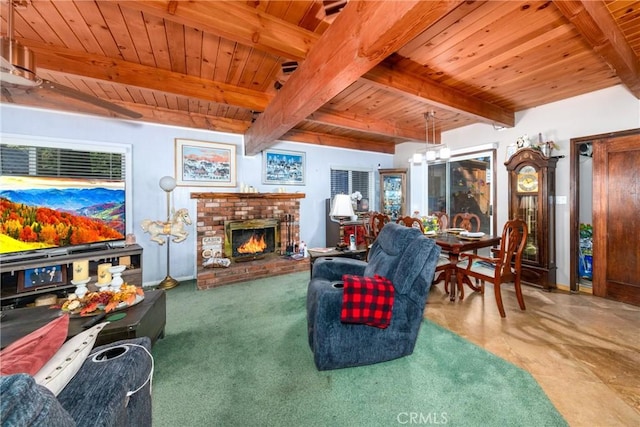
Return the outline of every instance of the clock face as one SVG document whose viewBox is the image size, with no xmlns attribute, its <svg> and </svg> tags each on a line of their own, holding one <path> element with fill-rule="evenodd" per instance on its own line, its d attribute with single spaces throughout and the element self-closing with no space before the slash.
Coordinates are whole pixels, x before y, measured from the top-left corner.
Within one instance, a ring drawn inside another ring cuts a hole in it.
<svg viewBox="0 0 640 427">
<path fill-rule="evenodd" d="M 538 173 L 534 167 L 530 166 L 525 166 L 518 172 L 517 179 L 517 185 L 518 191 L 530 193 L 531 192 L 538 192 Z"/>
</svg>

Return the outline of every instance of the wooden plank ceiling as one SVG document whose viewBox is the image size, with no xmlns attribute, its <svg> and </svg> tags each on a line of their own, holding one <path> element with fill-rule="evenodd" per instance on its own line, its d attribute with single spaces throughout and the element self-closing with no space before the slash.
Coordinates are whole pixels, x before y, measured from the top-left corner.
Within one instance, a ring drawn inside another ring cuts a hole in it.
<svg viewBox="0 0 640 427">
<path fill-rule="evenodd" d="M 398 142 L 425 140 L 425 112 L 435 111 L 438 139 L 440 132 L 479 122 L 509 127 L 515 125 L 515 112 L 622 83 L 630 92 L 640 99 L 640 1 L 455 1 L 245 1 L 80 1 L 20 0 L 15 6 L 13 35 L 7 34 L 8 1 L 2 0 L 2 36 L 10 36 L 35 52 L 38 76 L 141 113 L 143 121 L 245 134 L 245 154 L 252 155 L 282 139 L 329 146 L 393 153 Z M 46 85 L 28 90 L 3 84 L 3 102 L 115 116 L 113 112 L 48 91 Z M 285 68 L 293 62 L 294 72 Z"/>
</svg>

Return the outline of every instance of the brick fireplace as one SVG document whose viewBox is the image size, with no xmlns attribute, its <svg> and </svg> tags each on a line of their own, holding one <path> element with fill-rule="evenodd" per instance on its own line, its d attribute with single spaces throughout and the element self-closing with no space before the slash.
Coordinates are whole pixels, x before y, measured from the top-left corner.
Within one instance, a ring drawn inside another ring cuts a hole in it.
<svg viewBox="0 0 640 427">
<path fill-rule="evenodd" d="M 197 285 L 198 289 L 206 289 L 247 280 L 309 270 L 309 263 L 307 259 L 297 261 L 283 257 L 289 243 L 299 241 L 300 200 L 306 196 L 301 193 L 191 193 L 191 199 L 197 199 Z M 202 268 L 202 237 L 223 237 L 223 245 L 230 247 L 225 231 L 225 224 L 235 224 L 245 221 L 249 223 L 271 223 L 275 219 L 278 223 L 277 246 L 273 252 L 257 259 L 233 260 L 229 268 Z M 287 219 L 287 225 L 283 226 L 284 219 Z"/>
</svg>

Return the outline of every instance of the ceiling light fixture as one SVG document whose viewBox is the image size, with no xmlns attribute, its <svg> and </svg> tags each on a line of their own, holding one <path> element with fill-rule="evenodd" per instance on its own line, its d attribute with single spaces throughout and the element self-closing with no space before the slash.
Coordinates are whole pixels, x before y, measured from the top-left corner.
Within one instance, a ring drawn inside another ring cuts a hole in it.
<svg viewBox="0 0 640 427">
<path fill-rule="evenodd" d="M 434 110 L 424 113 L 425 123 L 425 140 L 424 159 L 428 162 L 432 162 L 439 158 L 443 160 L 450 158 L 451 154 L 450 150 L 446 145 L 436 142 L 436 125 L 435 112 Z M 413 163 L 422 163 L 422 151 L 417 151 L 412 158 Z"/>
</svg>

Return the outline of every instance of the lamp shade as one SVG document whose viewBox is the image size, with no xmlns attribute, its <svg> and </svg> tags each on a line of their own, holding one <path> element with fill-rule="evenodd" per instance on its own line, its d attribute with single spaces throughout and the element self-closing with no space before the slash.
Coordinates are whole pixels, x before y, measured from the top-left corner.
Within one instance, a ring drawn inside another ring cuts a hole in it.
<svg viewBox="0 0 640 427">
<path fill-rule="evenodd" d="M 440 149 L 440 158 L 443 159 L 449 159 L 451 155 L 450 149 L 449 148 L 445 146 Z"/>
<path fill-rule="evenodd" d="M 174 190 L 176 186 L 176 181 L 173 177 L 169 176 L 165 176 L 160 179 L 159 184 L 162 190 L 166 192 L 170 192 Z"/>
<path fill-rule="evenodd" d="M 339 194 L 334 197 L 330 214 L 329 215 L 332 219 L 349 218 L 355 215 L 352 205 L 350 196 L 345 194 Z"/>
</svg>

